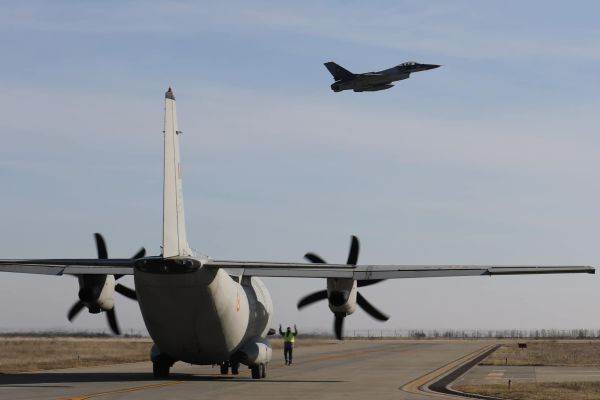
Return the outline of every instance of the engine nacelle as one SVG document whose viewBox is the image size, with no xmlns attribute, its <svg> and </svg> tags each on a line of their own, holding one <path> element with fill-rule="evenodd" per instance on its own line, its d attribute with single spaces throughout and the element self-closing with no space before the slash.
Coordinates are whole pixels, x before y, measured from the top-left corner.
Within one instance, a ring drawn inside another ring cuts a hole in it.
<svg viewBox="0 0 600 400">
<path fill-rule="evenodd" d="M 88 308 L 91 313 L 98 313 L 102 311 L 106 311 L 112 309 L 114 305 L 115 279 L 114 275 L 80 275 L 78 278 L 80 290 L 78 294 L 80 299 Z"/>
<path fill-rule="evenodd" d="M 342 313 L 346 315 L 350 315 L 356 310 L 357 290 L 357 281 L 353 279 L 343 278 L 327 278 L 327 290 L 329 306 L 330 310 L 335 313 Z"/>
<path fill-rule="evenodd" d="M 269 343 L 268 339 L 263 339 L 257 338 L 256 340 L 247 342 L 239 351 L 244 356 L 240 361 L 245 364 L 249 366 L 254 366 L 262 364 L 266 364 L 271 361 L 272 355 L 272 350 Z"/>
</svg>

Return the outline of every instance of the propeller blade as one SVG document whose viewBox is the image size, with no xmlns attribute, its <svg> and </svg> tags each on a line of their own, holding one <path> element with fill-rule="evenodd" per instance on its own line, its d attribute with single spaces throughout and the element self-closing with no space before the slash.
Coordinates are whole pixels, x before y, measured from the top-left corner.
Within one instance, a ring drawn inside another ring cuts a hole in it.
<svg viewBox="0 0 600 400">
<path fill-rule="evenodd" d="M 75 302 L 68 312 L 67 316 L 69 321 L 72 321 L 80 312 L 85 306 L 85 305 L 82 301 L 78 300 L 79 301 Z"/>
<path fill-rule="evenodd" d="M 137 296 L 136 291 L 121 284 L 117 284 L 115 287 L 115 291 L 126 297 L 127 297 L 133 300 L 137 300 Z"/>
<path fill-rule="evenodd" d="M 334 331 L 337 339 L 339 340 L 343 340 L 343 325 L 345 317 L 346 316 L 342 313 L 337 313 L 335 314 L 334 325 Z"/>
<path fill-rule="evenodd" d="M 317 263 L 324 264 L 326 263 L 324 259 L 314 253 L 306 253 L 304 257 L 308 260 L 313 263 Z"/>
<path fill-rule="evenodd" d="M 358 280 L 357 282 L 357 286 L 360 287 L 369 286 L 383 281 L 386 279 L 378 279 L 374 280 Z"/>
<path fill-rule="evenodd" d="M 318 301 L 327 299 L 327 290 L 322 290 L 310 294 L 304 297 L 298 302 L 297 307 L 299 309 Z"/>
<path fill-rule="evenodd" d="M 108 258 L 107 253 L 106 243 L 105 243 L 104 239 L 100 233 L 94 233 L 96 244 L 98 256 L 99 259 L 106 259 Z"/>
<path fill-rule="evenodd" d="M 145 256 L 146 252 L 145 248 L 143 246 L 132 258 L 132 259 L 136 259 L 143 258 Z"/>
<path fill-rule="evenodd" d="M 120 331 L 117 320 L 114 306 L 112 309 L 106 311 L 106 315 L 108 323 L 112 332 L 116 335 L 120 335 Z"/>
<path fill-rule="evenodd" d="M 372 305 L 359 293 L 357 293 L 357 304 L 366 312 L 371 316 L 376 319 L 383 321 L 387 321 L 390 317 L 388 316 L 377 309 Z"/>
<path fill-rule="evenodd" d="M 351 265 L 356 265 L 358 260 L 359 250 L 359 241 L 357 237 L 353 235 L 351 239 L 351 244 L 349 253 L 346 264 Z"/>
</svg>

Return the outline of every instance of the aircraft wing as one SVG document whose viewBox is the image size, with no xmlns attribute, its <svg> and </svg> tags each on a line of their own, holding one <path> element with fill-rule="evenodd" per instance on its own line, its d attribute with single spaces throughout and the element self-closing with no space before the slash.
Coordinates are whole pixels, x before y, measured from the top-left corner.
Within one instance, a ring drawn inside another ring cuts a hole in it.
<svg viewBox="0 0 600 400">
<path fill-rule="evenodd" d="M 368 280 L 435 277 L 513 275 L 538 274 L 595 273 L 595 269 L 590 266 L 562 266 L 516 265 L 509 266 L 495 265 L 360 265 L 356 266 L 340 264 L 289 263 L 206 260 L 202 262 L 202 266 L 208 268 L 223 268 L 231 275 L 239 275 L 263 277 L 322 278 L 349 278 L 359 280 Z M 134 259 L 16 259 L 14 260 L 0 260 L 0 272 L 11 272 L 35 274 L 56 275 L 112 274 L 117 275 L 133 275 Z"/>
<path fill-rule="evenodd" d="M 553 266 L 531 265 L 513 265 L 509 266 L 499 265 L 360 265 L 356 266 L 335 264 L 248 262 L 210 260 L 204 263 L 203 267 L 223 268 L 231 275 L 241 275 L 263 277 L 321 278 L 349 278 L 357 280 L 370 280 L 462 276 L 484 276 L 507 275 L 585 273 L 595 274 L 595 269 L 590 266 Z"/>
<path fill-rule="evenodd" d="M 133 275 L 134 260 L 130 259 L 24 259 L 4 260 L 0 259 L 0 272 L 9 272 L 50 275 L 59 275 L 68 274 L 72 275 L 89 274 L 103 274 L 126 275 Z"/>
</svg>

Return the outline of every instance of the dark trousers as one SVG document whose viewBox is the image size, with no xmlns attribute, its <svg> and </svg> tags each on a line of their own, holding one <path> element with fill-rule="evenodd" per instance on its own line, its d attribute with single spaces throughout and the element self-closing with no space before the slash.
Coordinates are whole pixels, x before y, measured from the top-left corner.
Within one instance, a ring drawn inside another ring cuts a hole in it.
<svg viewBox="0 0 600 400">
<path fill-rule="evenodd" d="M 286 342 L 285 344 L 284 342 L 284 356 L 286 363 L 292 363 L 293 351 L 293 344 L 291 343 Z"/>
</svg>

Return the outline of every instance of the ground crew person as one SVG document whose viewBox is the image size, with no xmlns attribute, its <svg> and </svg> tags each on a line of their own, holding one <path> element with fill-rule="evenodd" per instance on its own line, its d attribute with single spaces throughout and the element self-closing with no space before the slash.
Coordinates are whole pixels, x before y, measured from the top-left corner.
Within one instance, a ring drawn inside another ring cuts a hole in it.
<svg viewBox="0 0 600 400">
<path fill-rule="evenodd" d="M 292 365 L 293 350 L 295 338 L 298 333 L 296 325 L 294 325 L 294 332 L 292 332 L 290 327 L 288 326 L 285 333 L 283 331 L 280 323 L 279 328 L 279 334 L 283 337 L 284 341 L 284 356 L 286 365 Z"/>
</svg>

